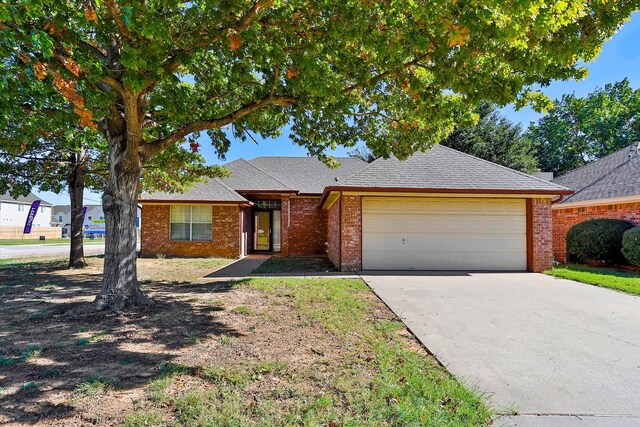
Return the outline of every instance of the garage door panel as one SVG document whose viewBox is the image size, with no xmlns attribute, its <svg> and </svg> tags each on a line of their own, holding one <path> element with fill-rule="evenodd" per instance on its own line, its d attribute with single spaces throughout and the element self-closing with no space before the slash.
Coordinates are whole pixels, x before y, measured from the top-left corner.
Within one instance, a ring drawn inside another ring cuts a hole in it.
<svg viewBox="0 0 640 427">
<path fill-rule="evenodd" d="M 526 270 L 526 209 L 524 199 L 404 198 L 364 197 L 363 202 L 363 269 L 486 270 Z"/>
</svg>

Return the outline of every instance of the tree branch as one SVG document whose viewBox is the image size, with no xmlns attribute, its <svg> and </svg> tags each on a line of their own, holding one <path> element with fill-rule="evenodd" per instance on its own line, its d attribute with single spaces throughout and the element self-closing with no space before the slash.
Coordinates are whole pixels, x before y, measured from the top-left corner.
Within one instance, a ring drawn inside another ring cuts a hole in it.
<svg viewBox="0 0 640 427">
<path fill-rule="evenodd" d="M 111 87 L 121 96 L 123 96 L 125 89 L 121 82 L 116 79 L 110 76 L 106 76 L 102 79 L 102 83 L 103 82 Z"/>
<path fill-rule="evenodd" d="M 132 41 L 131 33 L 125 23 L 121 18 L 121 12 L 118 6 L 115 2 L 115 0 L 105 0 L 105 4 L 111 15 L 120 33 L 128 42 Z"/>
<path fill-rule="evenodd" d="M 298 98 L 283 96 L 267 96 L 267 97 L 244 106 L 235 111 L 217 119 L 197 121 L 186 125 L 164 138 L 156 140 L 141 146 L 142 155 L 149 157 L 169 147 L 188 135 L 192 133 L 210 129 L 216 129 L 236 121 L 248 115 L 269 105 L 279 105 L 285 107 L 290 105 L 298 100 Z"/>
<path fill-rule="evenodd" d="M 429 57 L 429 54 L 423 56 L 414 58 L 414 59 L 403 64 L 398 69 L 405 69 L 412 66 L 419 64 L 421 60 Z M 394 72 L 394 70 L 387 70 L 374 76 L 370 79 L 370 83 L 374 83 L 383 79 Z M 362 86 L 361 84 L 354 84 L 343 89 L 343 93 L 348 93 Z"/>
<path fill-rule="evenodd" d="M 269 95 L 270 97 L 274 96 L 279 78 L 280 69 L 278 64 L 277 66 L 276 64 L 274 72 L 274 77 L 273 82 Z"/>
<path fill-rule="evenodd" d="M 195 46 L 175 51 L 165 60 L 161 66 L 164 70 L 161 79 L 173 73 L 182 65 L 180 53 L 191 53 L 196 48 L 208 47 L 217 42 L 222 40 L 226 31 L 231 30 L 240 33 L 249 26 L 262 9 L 266 8 L 271 4 L 271 0 L 257 0 L 249 10 L 245 12 L 239 20 L 232 26 L 225 28 L 218 28 L 216 36 L 201 35 L 198 42 Z M 145 83 L 143 93 L 149 90 L 155 85 L 155 81 L 150 80 Z"/>
</svg>

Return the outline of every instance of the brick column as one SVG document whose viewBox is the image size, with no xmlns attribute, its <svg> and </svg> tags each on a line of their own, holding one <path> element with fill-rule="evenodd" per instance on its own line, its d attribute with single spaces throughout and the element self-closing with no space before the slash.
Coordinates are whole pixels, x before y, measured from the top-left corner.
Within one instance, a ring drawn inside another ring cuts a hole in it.
<svg viewBox="0 0 640 427">
<path fill-rule="evenodd" d="M 288 195 L 287 196 L 283 195 L 280 199 L 281 201 L 281 250 L 280 255 L 285 256 L 289 256 L 289 246 L 290 216 L 290 199 Z"/>
<path fill-rule="evenodd" d="M 362 269 L 362 235 L 361 231 L 362 227 L 362 223 L 361 196 L 345 196 L 343 195 L 340 200 L 342 205 L 341 240 L 341 271 L 357 271 Z"/>
<path fill-rule="evenodd" d="M 527 215 L 529 216 L 530 226 L 528 231 L 531 235 L 526 237 L 529 239 L 530 251 L 528 263 L 529 270 L 535 272 L 541 272 L 552 267 L 553 263 L 552 234 L 552 222 L 551 199 L 547 198 L 541 198 L 537 199 L 530 199 L 527 204 L 528 210 Z"/>
<path fill-rule="evenodd" d="M 341 239 L 341 227 L 340 229 L 341 219 L 340 215 L 341 211 L 340 206 L 341 200 L 337 199 L 330 207 L 327 214 L 328 219 L 327 234 L 327 240 L 328 244 L 327 253 L 329 258 L 336 268 L 340 269 L 341 267 L 340 259 Z"/>
</svg>

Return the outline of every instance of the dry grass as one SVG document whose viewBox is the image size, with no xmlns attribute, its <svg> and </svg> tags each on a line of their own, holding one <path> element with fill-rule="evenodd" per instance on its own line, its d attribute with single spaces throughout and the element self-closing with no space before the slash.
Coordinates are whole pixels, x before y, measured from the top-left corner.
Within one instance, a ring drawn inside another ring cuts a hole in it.
<svg viewBox="0 0 640 427">
<path fill-rule="evenodd" d="M 430 358 L 391 312 L 358 280 L 268 278 L 233 282 L 193 283 L 228 260 L 139 259 L 139 275 L 144 288 L 157 303 L 150 309 L 122 314 L 104 313 L 68 316 L 69 309 L 91 301 L 99 287 L 101 260 L 93 258 L 86 270 L 66 270 L 63 262 L 46 262 L 0 267 L 0 423 L 22 425 L 152 425 L 487 425 L 491 415 L 478 395 L 464 388 Z"/>
</svg>

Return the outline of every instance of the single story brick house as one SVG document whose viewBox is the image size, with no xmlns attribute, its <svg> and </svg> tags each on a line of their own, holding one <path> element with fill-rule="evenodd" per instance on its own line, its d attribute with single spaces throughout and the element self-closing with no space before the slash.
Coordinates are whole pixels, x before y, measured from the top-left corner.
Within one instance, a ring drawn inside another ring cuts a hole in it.
<svg viewBox="0 0 640 427">
<path fill-rule="evenodd" d="M 573 193 L 566 188 L 436 144 L 430 151 L 416 154 L 404 161 L 392 158 L 367 163 L 355 158 L 338 158 L 339 167 L 332 170 L 315 158 L 277 157 L 260 157 L 250 160 L 239 159 L 224 165 L 232 174 L 225 180 L 213 179 L 197 185 L 186 193 L 155 193 L 142 195 L 142 255 L 201 256 L 242 257 L 249 253 L 264 252 L 284 256 L 325 254 L 342 271 L 387 269 L 400 270 L 485 270 L 542 271 L 552 265 L 551 203 L 554 198 Z"/>
<path fill-rule="evenodd" d="M 574 190 L 574 194 L 567 197 L 559 203 L 553 204 L 553 250 L 555 259 L 560 262 L 566 262 L 566 235 L 570 228 L 574 225 L 590 219 L 600 218 L 619 219 L 640 225 L 640 154 L 638 145 L 635 144 L 617 151 L 603 158 L 556 178 L 552 182 L 570 189 Z"/>
</svg>

